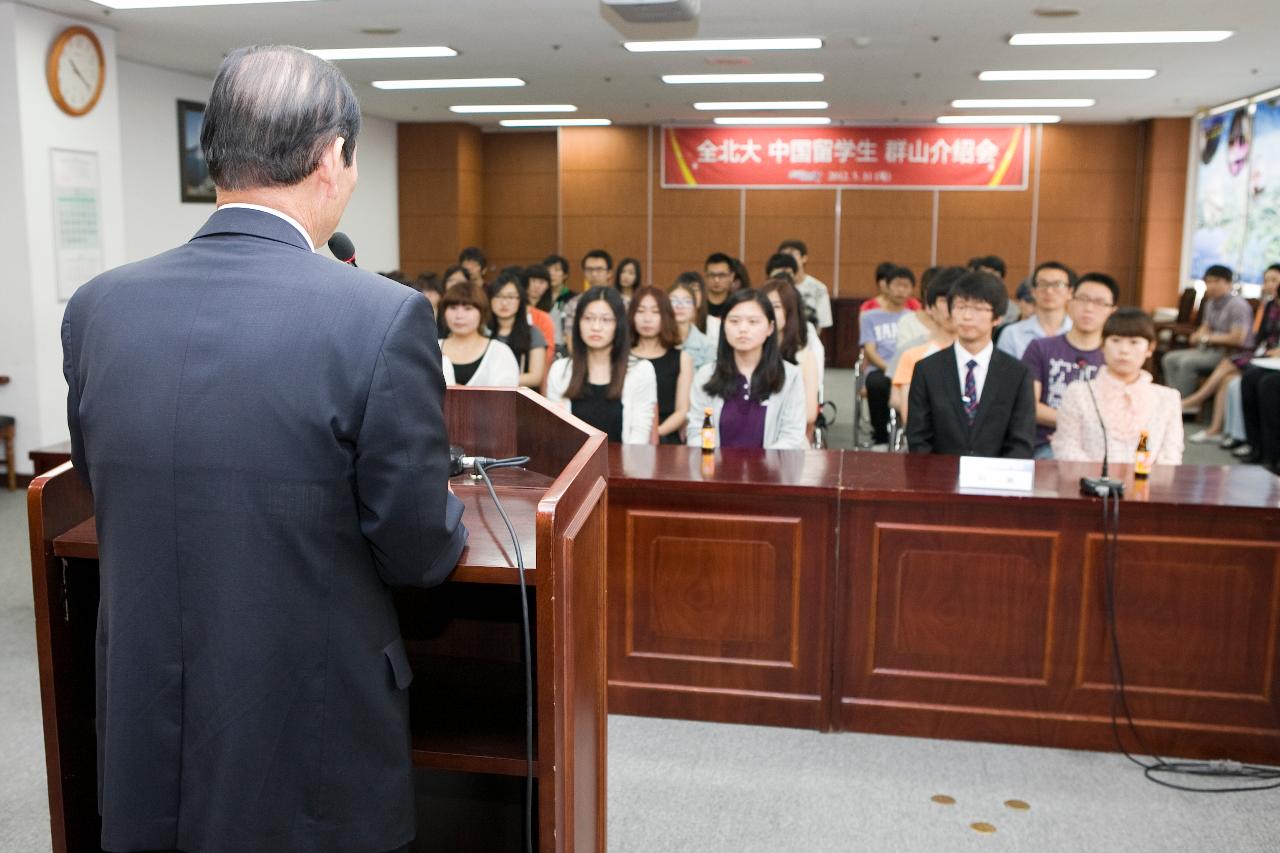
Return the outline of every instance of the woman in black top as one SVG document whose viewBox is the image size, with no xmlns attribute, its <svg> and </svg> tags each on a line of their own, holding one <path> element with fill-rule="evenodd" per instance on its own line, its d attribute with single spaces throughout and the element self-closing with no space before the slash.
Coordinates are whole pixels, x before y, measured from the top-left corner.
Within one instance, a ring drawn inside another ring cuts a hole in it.
<svg viewBox="0 0 1280 853">
<path fill-rule="evenodd" d="M 683 444 L 687 420 L 689 393 L 693 375 L 693 365 L 690 355 L 677 348 L 679 333 L 673 310 L 667 294 L 655 287 L 647 286 L 635 289 L 629 310 L 629 317 L 633 355 L 649 360 L 653 365 L 657 381 L 658 415 L 658 431 L 660 444 Z"/>
<path fill-rule="evenodd" d="M 491 309 L 488 325 L 491 339 L 506 343 L 516 357 L 520 370 L 519 385 L 536 389 L 540 389 L 545 372 L 546 350 L 547 343 L 542 333 L 528 322 L 526 295 L 518 271 L 504 270 L 486 289 Z"/>
<path fill-rule="evenodd" d="M 620 261 L 616 269 L 614 278 L 615 286 L 624 298 L 624 304 L 629 304 L 635 293 L 636 289 L 642 285 L 641 268 L 639 261 L 634 258 L 627 257 Z"/>
</svg>

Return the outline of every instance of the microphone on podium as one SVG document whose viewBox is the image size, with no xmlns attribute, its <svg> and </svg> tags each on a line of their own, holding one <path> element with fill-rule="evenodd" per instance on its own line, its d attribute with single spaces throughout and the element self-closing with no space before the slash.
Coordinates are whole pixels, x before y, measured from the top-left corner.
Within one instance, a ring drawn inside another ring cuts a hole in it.
<svg viewBox="0 0 1280 853">
<path fill-rule="evenodd" d="M 1100 478 L 1081 478 L 1081 493 L 1087 496 L 1097 496 L 1101 497 L 1112 495 L 1118 498 L 1123 496 L 1123 482 L 1111 479 L 1108 475 L 1108 466 L 1109 448 L 1105 424 L 1092 387 L 1092 378 L 1086 372 L 1090 366 L 1083 358 L 1077 360 L 1076 364 L 1085 375 L 1083 380 L 1089 393 L 1102 432 L 1104 448 Z"/>
<path fill-rule="evenodd" d="M 344 263 L 357 267 L 354 243 L 344 232 L 334 232 L 326 244 L 334 257 Z"/>
</svg>

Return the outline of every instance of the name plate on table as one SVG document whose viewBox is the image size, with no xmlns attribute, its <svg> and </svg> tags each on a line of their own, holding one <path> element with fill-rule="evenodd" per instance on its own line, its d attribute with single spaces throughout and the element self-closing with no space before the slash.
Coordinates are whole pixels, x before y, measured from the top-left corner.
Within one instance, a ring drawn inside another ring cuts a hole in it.
<svg viewBox="0 0 1280 853">
<path fill-rule="evenodd" d="M 1035 461 L 1028 459 L 1009 459 L 965 456 L 960 459 L 959 479 L 958 486 L 961 490 L 1015 492 L 1033 492 L 1035 473 Z"/>
</svg>

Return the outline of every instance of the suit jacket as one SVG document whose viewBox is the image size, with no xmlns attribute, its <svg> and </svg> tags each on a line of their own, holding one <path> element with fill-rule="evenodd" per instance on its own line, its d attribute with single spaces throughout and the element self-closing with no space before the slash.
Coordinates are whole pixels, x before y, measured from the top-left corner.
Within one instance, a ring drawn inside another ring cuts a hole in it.
<svg viewBox="0 0 1280 853">
<path fill-rule="evenodd" d="M 1032 379 L 1025 364 L 998 349 L 993 351 L 974 421 L 971 425 L 965 412 L 953 347 L 948 347 L 919 361 L 915 367 L 909 392 L 907 438 L 910 452 L 1032 459 L 1035 434 L 1035 399 Z"/>
<path fill-rule="evenodd" d="M 79 289 L 66 308 L 62 330 L 73 460 L 93 490 L 100 547 L 101 593 L 97 641 L 97 730 L 102 846 L 111 851 L 170 848 L 192 851 L 386 851 L 415 836 L 407 689 L 412 677 L 391 596 L 391 585 L 437 585 L 451 572 L 466 540 L 461 503 L 446 490 L 448 466 L 440 353 L 429 304 L 416 291 L 310 252 L 302 235 L 281 218 L 248 208 L 219 210 L 189 243 L 153 258 L 107 272 Z"/>
</svg>

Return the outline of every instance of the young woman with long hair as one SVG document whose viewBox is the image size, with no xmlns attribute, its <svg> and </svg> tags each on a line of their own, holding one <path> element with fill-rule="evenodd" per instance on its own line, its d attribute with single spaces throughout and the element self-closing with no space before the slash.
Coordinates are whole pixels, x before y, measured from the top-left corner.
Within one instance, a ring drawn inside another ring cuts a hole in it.
<svg viewBox="0 0 1280 853">
<path fill-rule="evenodd" d="M 450 384 L 481 386 L 516 387 L 519 383 L 520 370 L 516 359 L 509 346 L 486 337 L 490 310 L 489 301 L 482 286 L 469 281 L 450 286 L 441 301 L 441 314 L 444 320 L 440 330 L 445 335 L 440 344 L 445 360 L 446 381 Z"/>
<path fill-rule="evenodd" d="M 692 358 L 677 347 L 678 335 L 676 320 L 667 294 L 654 286 L 641 286 L 635 290 L 628 311 L 633 355 L 651 362 L 655 371 L 657 384 L 659 442 L 663 444 L 684 444 L 689 395 L 694 369 Z"/>
<path fill-rule="evenodd" d="M 622 259 L 617 266 L 614 279 L 615 285 L 624 299 L 624 303 L 629 305 L 636 289 L 643 285 L 640 262 L 634 258 L 628 257 Z"/>
<path fill-rule="evenodd" d="M 529 322 L 526 296 L 518 274 L 512 271 L 503 271 L 486 289 L 491 308 L 488 326 L 491 339 L 508 345 L 517 361 L 520 370 L 519 385 L 540 390 L 546 372 L 547 344 L 543 333 Z"/>
<path fill-rule="evenodd" d="M 626 316 L 621 295 L 611 287 L 594 287 L 580 295 L 571 330 L 573 343 L 571 356 L 557 360 L 552 366 L 547 378 L 547 399 L 561 405 L 577 417 L 608 434 L 610 441 L 631 444 L 650 444 L 654 433 L 657 399 L 656 376 L 651 362 L 631 356 Z"/>
<path fill-rule="evenodd" d="M 768 279 L 761 289 L 772 305 L 777 323 L 780 354 L 784 360 L 800 368 L 805 390 L 806 434 L 811 436 L 813 427 L 816 421 L 821 394 L 818 364 L 815 354 L 810 345 L 809 325 L 803 313 L 800 298 L 789 277 L 778 277 Z"/>
<path fill-rule="evenodd" d="M 683 273 L 668 290 L 668 296 L 676 323 L 678 345 L 691 356 L 695 370 L 714 360 L 716 345 L 705 333 L 699 325 L 699 311 L 703 314 L 701 320 L 705 324 L 705 305 L 700 305 L 700 276 L 696 273 Z"/>
<path fill-rule="evenodd" d="M 699 446 L 705 410 L 711 408 L 716 447 L 732 448 L 803 449 L 808 447 L 805 431 L 805 388 L 800 369 L 781 358 L 773 307 L 768 298 L 759 292 L 747 289 L 733 292 L 726 299 L 726 311 L 721 328 L 716 360 L 696 371 L 692 387 L 687 429 L 688 443 Z"/>
</svg>

